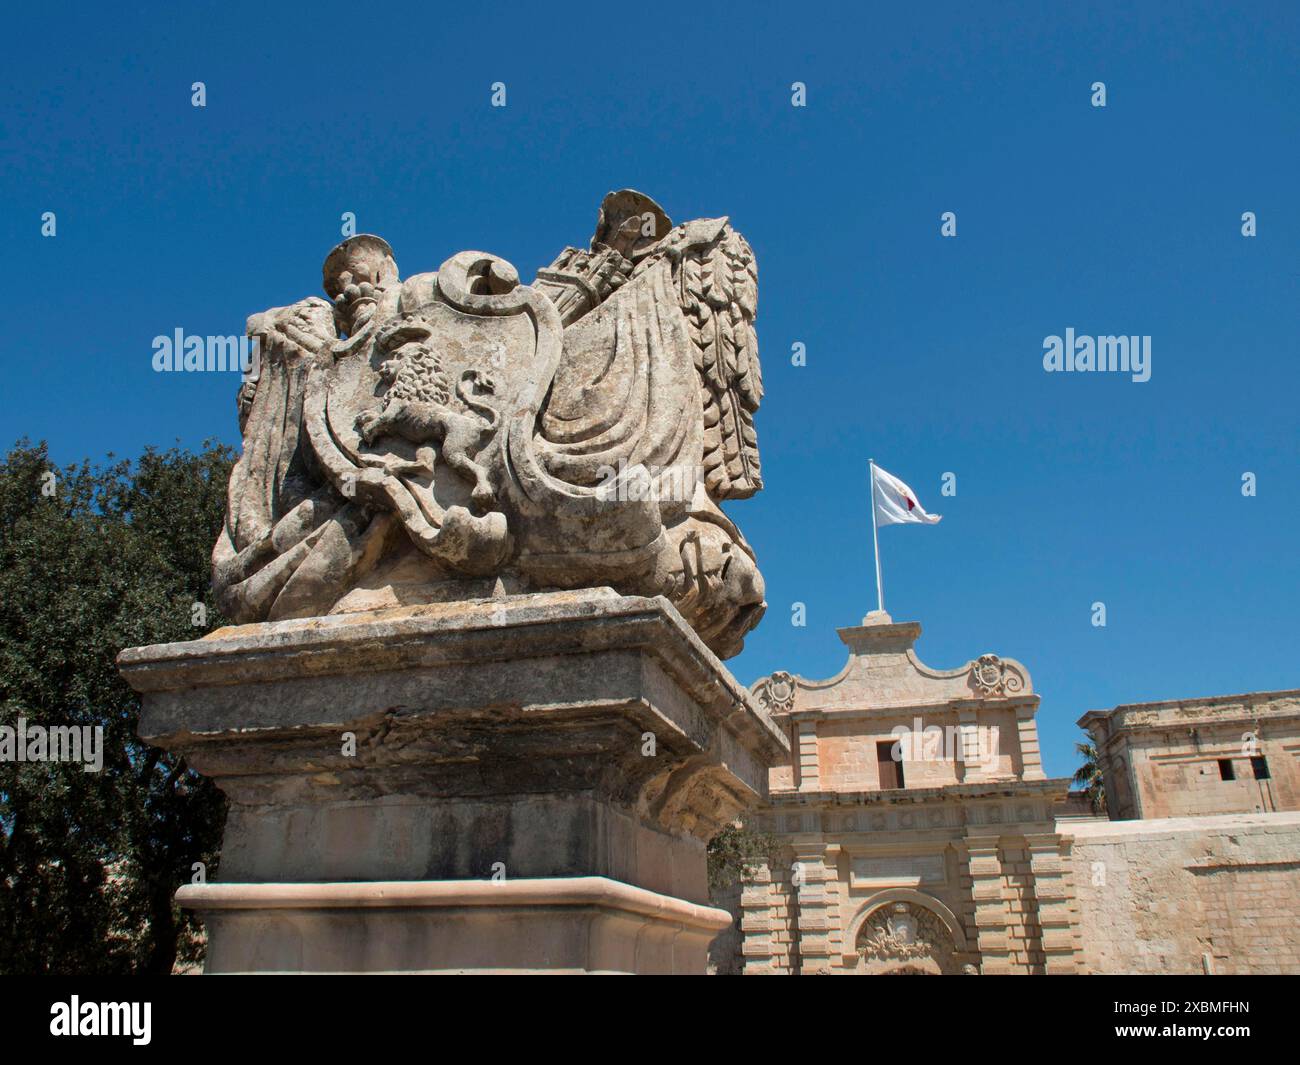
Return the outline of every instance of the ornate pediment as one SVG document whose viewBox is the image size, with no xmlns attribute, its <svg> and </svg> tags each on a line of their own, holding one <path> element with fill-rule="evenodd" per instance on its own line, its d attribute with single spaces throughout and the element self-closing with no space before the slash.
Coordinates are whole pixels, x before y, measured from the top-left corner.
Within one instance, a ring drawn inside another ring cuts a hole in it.
<svg viewBox="0 0 1300 1065">
<path fill-rule="evenodd" d="M 919 660 L 913 647 L 922 629 L 918 622 L 895 623 L 888 615 L 873 611 L 861 625 L 838 630 L 841 639 L 850 649 L 850 658 L 839 674 L 827 680 L 815 682 L 780 670 L 756 682 L 751 690 L 770 713 L 782 714 L 800 710 L 856 710 L 891 707 L 930 707 L 969 700 L 1019 699 L 1034 694 L 1027 669 L 1017 661 L 988 652 L 954 670 L 934 670 Z"/>
</svg>

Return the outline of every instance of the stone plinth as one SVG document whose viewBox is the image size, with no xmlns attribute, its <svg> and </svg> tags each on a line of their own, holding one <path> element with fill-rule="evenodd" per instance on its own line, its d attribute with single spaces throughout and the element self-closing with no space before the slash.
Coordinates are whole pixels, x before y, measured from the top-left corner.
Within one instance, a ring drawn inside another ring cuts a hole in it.
<svg viewBox="0 0 1300 1065">
<path fill-rule="evenodd" d="M 496 973 L 549 971 L 555 973 L 699 972 L 710 941 L 732 922 L 728 913 L 601 877 L 575 877 L 492 881 L 477 880 L 187 885 L 180 894 L 185 905 L 203 912 L 210 939 L 206 972 L 297 972 Z"/>
<path fill-rule="evenodd" d="M 706 842 L 719 828 L 766 794 L 767 766 L 788 756 L 785 742 L 764 713 L 665 599 L 625 597 L 602 588 L 239 626 L 187 643 L 128 649 L 118 659 L 125 677 L 142 695 L 141 737 L 185 756 L 196 770 L 215 779 L 231 801 L 217 883 L 182 887 L 179 900 L 206 915 L 210 971 L 545 971 L 703 972 L 708 942 L 730 917 L 707 906 Z"/>
</svg>

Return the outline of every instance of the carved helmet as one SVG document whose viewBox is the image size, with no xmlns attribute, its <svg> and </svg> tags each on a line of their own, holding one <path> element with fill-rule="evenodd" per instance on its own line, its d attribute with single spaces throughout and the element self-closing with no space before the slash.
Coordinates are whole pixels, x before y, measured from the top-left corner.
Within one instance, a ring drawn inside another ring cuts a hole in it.
<svg viewBox="0 0 1300 1065">
<path fill-rule="evenodd" d="M 397 265 L 390 245 L 380 237 L 370 234 L 360 234 L 349 238 L 335 247 L 325 259 L 322 269 L 324 290 L 331 299 L 337 301 L 349 284 L 369 283 L 377 287 L 383 287 L 398 277 Z"/>
<path fill-rule="evenodd" d="M 597 244 L 610 245 L 624 222 L 633 217 L 642 218 L 648 213 L 654 219 L 654 237 L 640 237 L 634 249 L 634 254 L 645 251 L 667 235 L 672 228 L 672 221 L 663 209 L 651 197 L 632 189 L 624 189 L 608 193 L 604 198 L 599 211 L 596 230 L 592 240 L 593 247 Z"/>
</svg>

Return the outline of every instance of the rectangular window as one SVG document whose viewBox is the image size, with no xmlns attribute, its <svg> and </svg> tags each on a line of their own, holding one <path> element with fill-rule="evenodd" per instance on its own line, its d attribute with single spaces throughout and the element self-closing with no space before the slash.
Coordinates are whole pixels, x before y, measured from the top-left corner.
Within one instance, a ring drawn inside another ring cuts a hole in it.
<svg viewBox="0 0 1300 1065">
<path fill-rule="evenodd" d="M 1266 780 L 1271 779 L 1266 757 L 1262 756 L 1255 756 L 1251 758 L 1251 762 L 1254 778 L 1258 780 Z"/>
<path fill-rule="evenodd" d="M 894 758 L 894 749 L 896 745 L 894 741 L 877 742 L 877 758 L 881 789 L 900 789 L 905 787 L 902 761 Z"/>
<path fill-rule="evenodd" d="M 1235 779 L 1235 771 L 1233 766 L 1232 759 L 1218 759 L 1218 764 L 1221 780 L 1230 781 Z"/>
</svg>

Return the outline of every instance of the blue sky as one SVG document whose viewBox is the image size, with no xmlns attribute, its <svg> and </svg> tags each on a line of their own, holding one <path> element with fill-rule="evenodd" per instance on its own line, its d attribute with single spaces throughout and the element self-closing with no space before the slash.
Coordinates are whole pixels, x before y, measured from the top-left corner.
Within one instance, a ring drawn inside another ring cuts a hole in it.
<svg viewBox="0 0 1300 1065">
<path fill-rule="evenodd" d="M 1300 686 L 1297 282 L 1300 241 L 1300 8 L 1295 3 L 1086 5 L 659 4 L 353 6 L 321 2 L 281 16 L 264 5 L 22 5 L 9 15 L 0 115 L 1 231 L 12 256 L 0 436 L 47 439 L 58 462 L 214 437 L 236 443 L 233 380 L 216 375 L 154 374 L 149 363 L 155 334 L 237 334 L 250 312 L 318 292 L 321 259 L 339 238 L 343 211 L 391 242 L 404 275 L 430 269 L 464 247 L 497 252 L 529 276 L 566 244 L 586 241 L 602 194 L 629 185 L 654 195 L 675 220 L 728 213 L 754 246 L 761 267 L 759 332 L 768 395 L 758 417 L 766 491 L 729 509 L 756 548 L 768 586 L 769 614 L 731 667 L 745 684 L 777 668 L 820 679 L 839 671 L 846 653 L 833 632 L 874 607 L 867 457 L 909 482 L 942 524 L 882 530 L 887 607 L 895 618 L 922 621 L 921 659 L 947 669 L 988 650 L 1023 660 L 1043 698 L 1039 719 L 1049 774 L 1072 772 L 1079 714 L 1121 702 Z M 1081 334 L 1151 335 L 1152 379 L 1043 372 L 1043 338 L 1071 327 Z M 957 213 L 958 237 L 940 237 L 942 212 Z M 190 106 L 192 82 L 207 83 L 207 108 Z M 507 107 L 488 106 L 494 81 L 506 82 Z M 57 237 L 40 236 L 43 211 L 57 212 Z M 807 83 L 807 107 L 791 107 L 792 82 Z M 1090 106 L 1092 82 L 1106 82 L 1107 107 Z M 1241 236 L 1242 212 L 1256 212 L 1258 237 Z M 957 496 L 940 497 L 940 476 L 957 474 Z M 806 603 L 807 627 L 790 625 L 792 603 Z M 1091 625 L 1093 602 L 1107 604 L 1107 627 Z M 1243 472 L 1257 474 L 1258 495 L 1242 497 Z M 806 344 L 807 366 L 791 366 L 792 343 Z"/>
</svg>

